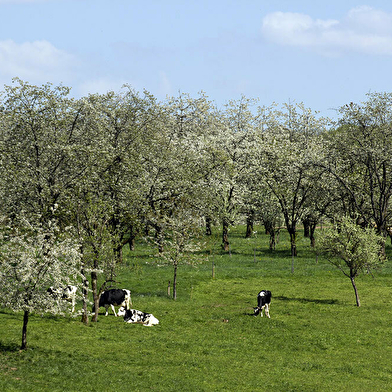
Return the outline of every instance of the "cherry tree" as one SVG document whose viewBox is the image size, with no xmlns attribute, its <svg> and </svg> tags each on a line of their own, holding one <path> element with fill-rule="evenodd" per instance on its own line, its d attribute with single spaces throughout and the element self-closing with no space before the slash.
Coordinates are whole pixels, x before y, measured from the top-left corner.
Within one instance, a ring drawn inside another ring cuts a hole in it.
<svg viewBox="0 0 392 392">
<path fill-rule="evenodd" d="M 65 230 L 60 233 L 55 221 L 50 220 L 44 225 L 33 224 L 22 218 L 17 227 L 10 225 L 6 218 L 2 223 L 0 237 L 0 305 L 16 312 L 23 311 L 23 320 L 21 349 L 27 349 L 27 326 L 31 312 L 43 313 L 64 314 L 67 308 L 68 302 L 64 301 L 59 301 L 53 296 L 47 293 L 48 286 L 65 287 L 70 284 L 74 285 L 80 289 L 82 278 L 80 272 L 80 260 L 79 245 L 73 238 L 71 230 Z"/>
<path fill-rule="evenodd" d="M 343 274 L 349 278 L 355 293 L 356 305 L 360 307 L 360 301 L 357 287 L 355 279 L 360 273 L 372 271 L 381 265 L 385 260 L 381 253 L 383 239 L 371 228 L 363 228 L 356 223 L 355 219 L 346 216 L 339 219 L 333 227 L 324 230 L 318 244 L 318 251 L 324 255 L 330 263 L 340 270 Z"/>
<path fill-rule="evenodd" d="M 68 206 L 67 194 L 91 164 L 89 152 L 94 144 L 93 127 L 89 120 L 91 108 L 83 99 L 79 101 L 69 98 L 70 89 L 63 86 L 54 87 L 49 83 L 39 87 L 31 85 L 16 78 L 13 85 L 5 87 L 1 102 L 1 118 L 2 122 L 0 144 L 2 177 L 0 181 L 0 187 L 7 189 L 2 200 L 1 210 L 9 217 L 15 217 L 22 211 L 29 215 L 30 221 L 35 214 L 43 223 L 47 218 L 52 219 L 53 211 L 60 218 L 67 212 Z"/>
<path fill-rule="evenodd" d="M 357 215 L 362 224 L 368 226 L 375 226 L 377 233 L 386 238 L 391 221 L 392 174 L 392 147 L 390 141 L 392 137 L 392 93 L 370 93 L 367 101 L 359 104 L 351 103 L 344 106 L 340 109 L 340 127 L 330 134 L 328 150 L 329 150 L 328 160 L 322 165 L 331 175 L 333 180 L 337 182 L 341 192 L 346 197 L 340 198 L 340 208 L 353 216 Z"/>
<path fill-rule="evenodd" d="M 286 104 L 282 111 L 274 110 L 269 116 L 267 127 L 258 134 L 259 147 L 258 152 L 258 165 L 256 169 L 263 181 L 279 202 L 286 227 L 290 236 L 291 246 L 291 252 L 294 257 L 297 253 L 296 245 L 297 231 L 297 224 L 305 217 L 310 196 L 316 191 L 322 175 L 322 170 L 318 170 L 313 163 L 322 156 L 323 148 L 322 139 L 320 135 L 325 129 L 326 123 L 324 119 L 318 119 L 314 113 L 300 104 L 295 105 Z"/>
<path fill-rule="evenodd" d="M 222 246 L 225 251 L 229 251 L 230 246 L 229 239 L 229 231 L 230 225 L 234 224 L 240 212 L 245 210 L 249 204 L 245 200 L 247 189 L 246 177 L 251 167 L 250 161 L 254 150 L 255 141 L 254 134 L 255 119 L 251 109 L 255 104 L 255 100 L 242 97 L 239 101 L 230 101 L 223 110 L 216 116 L 214 132 L 210 134 L 206 142 L 206 158 L 210 163 L 212 169 L 204 180 L 205 187 L 209 189 L 208 206 L 206 206 L 206 216 L 218 218 L 222 226 Z"/>
</svg>

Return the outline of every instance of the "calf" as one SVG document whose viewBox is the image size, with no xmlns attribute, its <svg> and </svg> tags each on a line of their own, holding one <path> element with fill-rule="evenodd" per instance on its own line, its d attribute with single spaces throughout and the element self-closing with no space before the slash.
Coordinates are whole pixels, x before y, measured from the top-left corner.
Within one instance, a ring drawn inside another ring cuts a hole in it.
<svg viewBox="0 0 392 392">
<path fill-rule="evenodd" d="M 263 290 L 258 293 L 257 300 L 258 305 L 254 309 L 254 315 L 256 316 L 260 313 L 261 317 L 263 317 L 263 310 L 264 308 L 265 315 L 269 318 L 270 318 L 269 309 L 271 301 L 271 291 L 265 290 Z"/>
<path fill-rule="evenodd" d="M 132 303 L 131 300 L 131 294 L 130 290 L 122 289 L 111 289 L 105 291 L 101 293 L 99 300 L 99 307 L 105 307 L 106 311 L 105 317 L 108 315 L 108 309 L 110 305 L 115 316 L 117 317 L 116 311 L 114 306 L 121 306 L 129 309 Z M 92 309 L 92 312 L 95 313 L 95 304 Z"/>
<path fill-rule="evenodd" d="M 69 302 L 71 302 L 72 306 L 72 310 L 70 311 L 74 312 L 76 300 L 76 296 L 77 288 L 76 286 L 68 285 L 68 286 L 56 288 L 52 286 L 47 289 L 47 292 L 55 298 L 58 299 L 63 299 Z"/>
<path fill-rule="evenodd" d="M 151 314 L 149 313 L 145 313 L 141 311 L 133 309 L 126 309 L 123 307 L 121 307 L 118 312 L 118 315 L 124 317 L 124 321 L 128 323 L 140 323 L 144 325 L 145 326 L 151 326 L 159 324 L 159 320 Z"/>
</svg>

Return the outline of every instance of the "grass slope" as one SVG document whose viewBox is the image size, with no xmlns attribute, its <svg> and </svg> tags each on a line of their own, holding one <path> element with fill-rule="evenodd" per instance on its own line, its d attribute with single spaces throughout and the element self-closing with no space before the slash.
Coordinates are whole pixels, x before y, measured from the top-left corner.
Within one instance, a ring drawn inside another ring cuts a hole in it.
<svg viewBox="0 0 392 392">
<path fill-rule="evenodd" d="M 119 287 L 131 288 L 134 308 L 153 313 L 161 322 L 153 328 L 127 324 L 117 317 L 100 315 L 98 324 L 83 325 L 79 319 L 32 315 L 28 328 L 28 350 L 19 352 L 23 316 L 4 309 L 0 311 L 0 391 L 7 391 L 224 391 L 390 391 L 392 382 L 391 282 L 392 271 L 389 263 L 374 277 L 366 274 L 357 281 L 362 307 L 357 309 L 350 281 L 322 259 L 317 260 L 305 238 L 298 241 L 299 255 L 295 260 L 295 271 L 292 275 L 288 238 L 283 232 L 275 253 L 268 252 L 268 237 L 263 235 L 247 240 L 243 239 L 244 227 L 239 227 L 231 233 L 231 256 L 220 251 L 218 234 L 209 240 L 206 254 L 200 254 L 200 265 L 180 265 L 178 272 L 178 301 L 167 298 L 167 286 L 172 277 L 172 267 L 161 265 L 145 245 L 139 244 L 135 252 L 126 251 L 124 264 L 118 274 Z M 251 316 L 258 291 L 263 288 L 272 290 L 271 319 Z M 215 279 L 212 279 L 212 261 L 215 265 Z"/>
</svg>

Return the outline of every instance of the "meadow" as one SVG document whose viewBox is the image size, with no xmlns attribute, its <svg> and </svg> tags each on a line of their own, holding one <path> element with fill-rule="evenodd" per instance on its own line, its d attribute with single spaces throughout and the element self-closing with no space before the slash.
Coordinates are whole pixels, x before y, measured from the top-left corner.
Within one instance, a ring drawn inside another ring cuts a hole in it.
<svg viewBox="0 0 392 392">
<path fill-rule="evenodd" d="M 131 289 L 134 308 L 154 314 L 161 322 L 155 327 L 128 324 L 110 314 L 105 318 L 102 308 L 97 324 L 82 325 L 80 318 L 31 315 L 28 327 L 28 349 L 20 352 L 22 315 L 0 308 L 0 391 L 11 391 L 215 391 L 390 391 L 392 387 L 392 346 L 391 309 L 392 266 L 390 261 L 375 275 L 366 274 L 356 279 L 362 306 L 356 308 L 354 292 L 349 279 L 320 257 L 316 257 L 307 239 L 299 235 L 298 254 L 294 261 L 294 273 L 291 272 L 291 259 L 287 234 L 283 230 L 275 252 L 268 251 L 268 238 L 259 226 L 254 238 L 244 239 L 245 227 L 239 226 L 230 232 L 231 254 L 221 251 L 218 229 L 208 238 L 198 263 L 178 266 L 178 300 L 168 298 L 167 287 L 173 276 L 173 267 L 164 265 L 144 242 L 137 242 L 135 252 L 124 247 L 124 261 L 117 273 L 117 287 Z M 257 294 L 262 289 L 272 290 L 271 319 L 252 316 Z M 391 257 L 392 249 L 388 240 L 387 252 Z M 212 276 L 212 263 L 215 268 Z"/>
</svg>

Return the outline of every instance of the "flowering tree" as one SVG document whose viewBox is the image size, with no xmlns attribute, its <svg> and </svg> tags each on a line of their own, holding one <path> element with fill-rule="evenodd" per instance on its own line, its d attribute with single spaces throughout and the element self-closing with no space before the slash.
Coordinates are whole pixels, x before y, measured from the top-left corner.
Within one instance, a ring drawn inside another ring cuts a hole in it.
<svg viewBox="0 0 392 392">
<path fill-rule="evenodd" d="M 368 272 L 380 265 L 383 261 L 381 253 L 383 238 L 375 233 L 374 228 L 363 228 L 357 224 L 354 219 L 347 217 L 343 217 L 335 226 L 324 231 L 319 243 L 318 248 L 327 258 L 329 262 L 343 272 L 343 274 L 349 278 L 355 291 L 356 303 L 359 308 L 360 301 L 356 284 L 355 279 L 360 273 L 366 271 Z"/>
<path fill-rule="evenodd" d="M 245 200 L 248 186 L 246 179 L 251 166 L 250 162 L 254 149 L 254 132 L 255 120 L 252 109 L 256 101 L 243 97 L 237 101 L 230 101 L 226 106 L 224 111 L 216 115 L 214 131 L 210 133 L 206 141 L 206 158 L 210 162 L 211 170 L 204 179 L 205 187 L 209 189 L 208 202 L 205 215 L 209 217 L 216 216 L 222 224 L 222 246 L 225 251 L 229 251 L 230 247 L 229 238 L 229 228 L 236 220 L 240 211 L 246 209 L 250 202 Z"/>
<path fill-rule="evenodd" d="M 174 212 L 170 217 L 167 215 L 161 223 L 164 235 L 159 244 L 163 245 L 163 251 L 159 253 L 159 256 L 169 264 L 173 266 L 173 299 L 177 300 L 177 273 L 179 265 L 188 263 L 189 264 L 193 264 L 197 262 L 193 253 L 201 249 L 197 238 L 200 233 L 200 227 L 197 222 L 197 216 L 190 209 L 182 208 Z M 198 254 L 198 260 L 200 260 L 200 256 Z"/>
<path fill-rule="evenodd" d="M 25 221 L 17 227 L 10 227 L 3 224 L 0 236 L 0 305 L 16 312 L 23 311 L 23 324 L 21 349 L 27 349 L 27 328 L 30 312 L 62 314 L 68 305 L 68 301 L 58 301 L 55 297 L 48 294 L 47 290 L 49 286 L 64 287 L 69 284 L 79 286 L 81 281 L 80 276 L 80 256 L 77 245 L 67 231 L 60 235 L 58 228 L 52 220 L 45 226 L 34 226 Z"/>
<path fill-rule="evenodd" d="M 0 181 L 0 188 L 7 190 L 3 193 L 1 209 L 4 214 L 9 217 L 17 216 L 22 209 L 28 215 L 31 222 L 34 215 L 38 215 L 41 222 L 52 219 L 54 212 L 59 220 L 59 224 L 68 224 L 63 222 L 69 206 L 68 194 L 92 164 L 89 151 L 93 150 L 97 143 L 94 143 L 95 128 L 89 119 L 94 108 L 83 100 L 77 101 L 68 97 L 70 89 L 63 86 L 53 87 L 50 83 L 37 87 L 15 78 L 13 86 L 6 86 L 0 101 L 0 150 L 1 154 L 0 167 L 2 174 Z"/>
<path fill-rule="evenodd" d="M 279 202 L 291 243 L 291 252 L 294 257 L 297 253 L 296 247 L 297 225 L 306 215 L 310 197 L 318 188 L 322 172 L 315 167 L 314 162 L 322 155 L 322 144 L 319 135 L 325 128 L 325 120 L 317 119 L 314 113 L 301 104 L 295 105 L 285 105 L 283 112 L 277 111 L 271 113 L 266 130 L 262 130 L 259 135 L 259 161 L 257 172 L 269 189 Z"/>
<path fill-rule="evenodd" d="M 150 136 L 148 143 L 143 145 L 143 155 L 142 164 L 140 170 L 144 185 L 139 187 L 139 191 L 145 201 L 145 219 L 149 226 L 154 228 L 157 245 L 162 253 L 163 245 L 160 241 L 165 237 L 164 228 L 166 222 L 180 206 L 186 205 L 188 207 L 191 203 L 195 216 L 204 213 L 205 200 L 209 192 L 208 187 L 204 186 L 204 179 L 209 176 L 210 167 L 208 161 L 205 157 L 205 141 L 208 137 L 207 133 L 213 126 L 213 109 L 210 102 L 203 95 L 197 99 L 192 99 L 184 94 L 170 100 L 163 106 L 163 110 L 153 132 Z"/>
<path fill-rule="evenodd" d="M 392 134 L 392 113 L 391 109 L 392 99 L 392 93 L 370 93 L 367 101 L 359 104 L 351 103 L 342 107 L 340 111 L 341 116 L 340 127 L 330 135 L 329 160 L 324 166 L 332 175 L 345 197 L 340 199 L 341 208 L 347 213 L 353 213 L 358 214 L 363 225 L 369 226 L 374 225 L 377 233 L 386 238 L 388 234 L 388 228 L 391 224 L 392 216 L 390 207 L 392 198 L 392 162 L 391 158 L 392 150 L 391 140 Z"/>
</svg>

